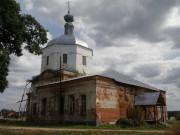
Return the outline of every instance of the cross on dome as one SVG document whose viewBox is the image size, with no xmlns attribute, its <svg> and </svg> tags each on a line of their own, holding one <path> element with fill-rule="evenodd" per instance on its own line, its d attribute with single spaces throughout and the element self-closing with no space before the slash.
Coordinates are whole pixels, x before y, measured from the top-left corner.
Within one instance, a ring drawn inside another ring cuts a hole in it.
<svg viewBox="0 0 180 135">
<path fill-rule="evenodd" d="M 68 12 L 68 14 L 64 16 L 64 20 L 69 23 L 74 21 L 73 15 L 70 14 L 70 9 L 71 11 L 70 7 L 71 5 L 69 1 L 65 4 L 67 4 Z"/>
<path fill-rule="evenodd" d="M 69 0 L 66 4 L 67 4 L 68 12 L 69 13 L 70 13 L 70 9 L 71 11 L 70 6 L 72 6 Z"/>
</svg>

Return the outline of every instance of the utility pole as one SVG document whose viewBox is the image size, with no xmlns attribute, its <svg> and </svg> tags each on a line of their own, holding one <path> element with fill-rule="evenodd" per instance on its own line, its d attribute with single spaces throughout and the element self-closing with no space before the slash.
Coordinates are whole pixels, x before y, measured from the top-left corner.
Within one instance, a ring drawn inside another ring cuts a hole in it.
<svg viewBox="0 0 180 135">
<path fill-rule="evenodd" d="M 61 106 L 62 108 L 61 101 L 61 89 L 62 85 L 61 87 L 62 76 L 62 72 L 61 69 L 62 71 L 61 66 L 61 55 L 60 58 L 60 82 L 59 86 L 60 84 L 59 89 L 60 87 L 59 92 L 59 112 L 61 115 L 61 108 L 62 110 Z"/>
</svg>

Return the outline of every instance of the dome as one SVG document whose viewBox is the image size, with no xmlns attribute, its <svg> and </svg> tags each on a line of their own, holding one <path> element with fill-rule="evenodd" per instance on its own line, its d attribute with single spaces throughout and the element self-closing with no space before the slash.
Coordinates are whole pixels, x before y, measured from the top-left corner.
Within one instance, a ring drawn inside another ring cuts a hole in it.
<svg viewBox="0 0 180 135">
<path fill-rule="evenodd" d="M 55 44 L 59 44 L 72 45 L 76 44 L 76 41 L 74 36 L 72 35 L 64 35 L 60 36 L 56 38 L 55 38 L 48 42 L 47 46 L 49 46 Z"/>
<path fill-rule="evenodd" d="M 73 22 L 74 20 L 73 15 L 69 14 L 71 13 L 69 11 L 68 14 L 64 16 L 64 20 L 67 22 Z"/>
<path fill-rule="evenodd" d="M 76 38 L 76 44 L 83 46 L 87 48 L 88 48 L 88 44 L 84 41 L 78 38 Z"/>
<path fill-rule="evenodd" d="M 51 40 L 47 45 L 48 46 L 55 44 L 69 45 L 73 45 L 76 44 L 76 41 L 73 33 L 74 27 L 72 23 L 74 21 L 73 17 L 74 16 L 70 14 L 70 11 L 68 11 L 68 14 L 64 16 L 64 21 L 65 19 L 66 23 L 64 26 L 65 30 L 64 28 L 64 35 L 62 35 L 58 37 Z"/>
</svg>

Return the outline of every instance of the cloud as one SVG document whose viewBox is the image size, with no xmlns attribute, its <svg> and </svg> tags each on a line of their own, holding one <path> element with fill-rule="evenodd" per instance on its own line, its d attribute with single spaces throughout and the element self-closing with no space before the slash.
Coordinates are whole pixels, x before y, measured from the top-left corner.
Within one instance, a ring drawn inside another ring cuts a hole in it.
<svg viewBox="0 0 180 135">
<path fill-rule="evenodd" d="M 47 36 L 48 40 L 47 44 L 49 41 L 53 39 L 52 34 L 49 32 L 47 32 Z"/>
<path fill-rule="evenodd" d="M 26 83 L 26 80 L 31 79 L 33 75 L 34 76 L 40 73 L 41 60 L 41 56 L 39 56 L 31 54 L 25 50 L 23 48 L 23 56 L 19 57 L 12 55 L 11 56 L 11 62 L 9 68 L 10 71 L 8 77 L 9 84 L 8 88 L 11 89 L 13 88 L 15 90 L 13 91 L 22 90 L 23 93 L 23 90 Z"/>
<path fill-rule="evenodd" d="M 180 8 L 178 7 L 175 7 L 171 8 L 170 12 L 167 14 L 165 22 L 163 26 L 161 27 L 165 28 L 163 27 L 168 28 L 166 27 L 173 28 L 180 27 L 180 22 L 179 24 L 180 20 Z"/>
<path fill-rule="evenodd" d="M 180 27 L 176 28 L 178 27 L 174 28 L 175 27 L 171 28 L 166 28 L 168 29 L 164 30 L 164 33 L 168 39 L 172 41 L 173 45 L 172 48 L 175 49 L 180 49 L 180 37 L 179 39 L 180 31 Z"/>
<path fill-rule="evenodd" d="M 166 0 L 164 1 L 160 0 L 158 1 L 152 0 L 147 2 L 141 1 L 128 1 L 124 2 L 120 1 L 115 1 L 113 2 L 109 1 L 91 2 L 91 3 L 87 5 L 86 2 L 79 1 L 83 5 L 81 9 L 77 9 L 76 12 L 82 16 L 84 16 L 82 19 L 85 24 L 91 24 L 90 26 L 88 25 L 87 27 L 92 27 L 90 28 L 95 30 L 92 34 L 90 30 L 89 34 L 93 40 L 94 39 L 97 44 L 97 46 L 102 47 L 100 46 L 119 45 L 117 44 L 112 44 L 111 41 L 113 39 L 118 39 L 124 37 L 136 37 L 140 39 L 146 40 L 149 42 L 158 42 L 164 40 L 165 37 L 163 37 L 160 27 L 164 21 L 167 13 L 169 12 L 172 6 L 174 6 L 175 2 L 176 1 L 170 1 Z M 78 1 L 77 3 L 74 3 L 78 5 L 79 5 Z"/>
<path fill-rule="evenodd" d="M 123 37 L 131 37 L 140 39 L 145 40 L 148 42 L 160 42 L 167 39 L 168 34 L 164 35 L 162 29 L 162 25 L 167 27 L 169 23 L 167 18 L 174 18 L 178 16 L 177 8 L 178 9 L 176 0 L 158 0 L 142 1 L 138 0 L 134 1 L 129 0 L 125 1 L 120 0 L 116 0 L 112 2 L 107 0 L 99 0 L 98 2 L 95 0 L 89 3 L 87 0 L 71 0 L 72 6 L 72 12 L 75 16 L 75 22 L 74 22 L 76 30 L 86 34 L 87 39 L 90 39 L 95 42 L 97 47 L 102 47 L 111 45 L 116 46 L 120 45 L 116 43 L 111 43 L 112 39 L 119 39 Z M 55 0 L 51 1 L 45 0 L 32 0 L 34 7 L 34 11 L 47 17 L 63 26 L 64 22 L 63 17 L 67 12 L 66 1 L 61 1 Z M 174 19 L 173 22 L 177 24 L 179 22 Z M 169 40 L 173 40 L 171 36 L 169 36 Z M 80 4 L 82 8 L 78 8 Z M 54 8 L 48 8 L 52 6 Z"/>
<path fill-rule="evenodd" d="M 49 14 L 50 13 L 49 9 L 43 6 L 40 6 L 39 9 L 39 11 L 44 13 Z"/>
<path fill-rule="evenodd" d="M 32 0 L 25 0 L 25 7 L 27 11 L 33 10 L 33 4 Z"/>
<path fill-rule="evenodd" d="M 21 100 L 21 95 L 22 97 L 23 92 L 22 90 L 13 88 L 9 88 L 9 89 L 5 91 L 6 92 L 0 94 L 0 104 L 1 102 L 0 106 L 0 110 L 3 109 L 12 109 L 16 111 L 18 111 L 19 107 L 20 104 L 18 103 L 17 102 Z M 22 103 L 22 108 L 26 107 L 25 106 L 25 102 Z M 25 97 L 24 99 L 26 99 L 26 94 Z"/>
<path fill-rule="evenodd" d="M 138 74 L 146 78 L 151 78 L 159 76 L 161 72 L 160 67 L 158 64 L 147 64 L 145 65 L 140 65 L 137 67 L 135 69 Z"/>
<path fill-rule="evenodd" d="M 175 67 L 169 70 L 166 75 L 162 82 L 166 84 L 173 84 L 177 87 L 180 88 L 180 65 L 177 67 Z M 180 63 L 180 58 L 179 61 Z"/>
</svg>

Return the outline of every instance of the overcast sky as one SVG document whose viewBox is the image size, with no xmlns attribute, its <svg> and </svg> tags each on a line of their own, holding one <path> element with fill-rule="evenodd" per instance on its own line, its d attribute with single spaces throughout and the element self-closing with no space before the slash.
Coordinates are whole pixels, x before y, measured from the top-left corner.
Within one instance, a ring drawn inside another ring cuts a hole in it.
<svg viewBox="0 0 180 135">
<path fill-rule="evenodd" d="M 71 0 L 71 12 L 74 16 L 74 31 L 76 36 L 80 43 L 83 41 L 87 43 L 89 48 L 94 49 L 94 54 L 92 64 L 92 71 L 102 71 L 109 68 L 113 69 L 121 73 L 160 89 L 167 91 L 167 104 L 168 110 L 180 110 L 180 28 L 180 0 L 110 0 Z M 18 110 L 19 104 L 15 103 L 22 98 L 21 97 L 27 79 L 31 79 L 31 77 L 40 73 L 41 60 L 41 56 L 35 56 L 24 51 L 24 55 L 18 58 L 12 55 L 11 57 L 10 72 L 8 77 L 9 83 L 9 87 L 4 93 L 0 93 L 0 109 L 5 108 Z M 63 34 L 65 21 L 62 19 L 67 12 L 66 0 L 17 0 L 20 2 L 22 13 L 28 13 L 35 17 L 48 31 L 48 36 L 49 40 Z"/>
</svg>

